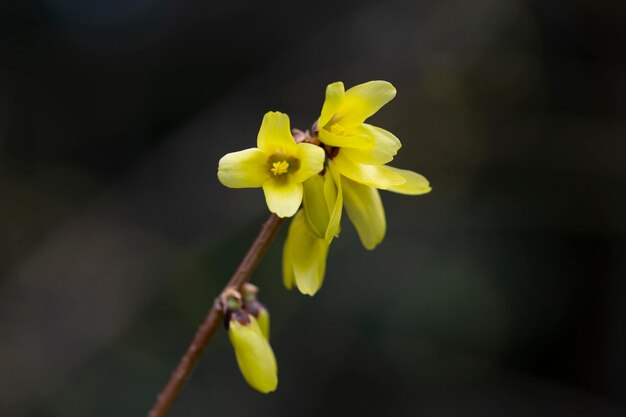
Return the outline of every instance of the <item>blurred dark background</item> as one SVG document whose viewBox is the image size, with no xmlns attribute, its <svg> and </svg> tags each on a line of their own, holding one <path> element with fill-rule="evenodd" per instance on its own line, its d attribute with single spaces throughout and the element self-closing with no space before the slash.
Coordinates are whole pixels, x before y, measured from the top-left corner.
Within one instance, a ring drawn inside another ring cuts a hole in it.
<svg viewBox="0 0 626 417">
<path fill-rule="evenodd" d="M 626 416 L 626 7 L 618 2 L 545 1 L 322 1 L 236 2 L 145 0 L 29 0 L 0 5 L 0 416 L 143 416 L 213 301 L 267 216 L 261 190 L 229 190 L 216 181 L 217 161 L 224 153 L 254 146 L 263 113 L 272 109 L 289 113 L 294 127 L 306 128 L 319 116 L 326 84 L 342 79 L 347 87 L 373 79 L 385 79 L 397 86 L 399 96 L 370 121 L 395 133 L 404 143 L 394 165 L 424 173 L 434 187 L 432 194 L 416 198 L 383 193 L 388 221 L 388 238 L 373 252 L 365 252 L 349 222 L 331 248 L 325 285 L 313 299 L 282 289 L 279 267 L 284 230 L 253 278 L 273 315 L 273 345 L 279 362 L 280 390 L 266 397 L 249 389 L 241 377 L 224 331 L 219 333 L 174 408 L 171 416 L 418 416 Z"/>
</svg>

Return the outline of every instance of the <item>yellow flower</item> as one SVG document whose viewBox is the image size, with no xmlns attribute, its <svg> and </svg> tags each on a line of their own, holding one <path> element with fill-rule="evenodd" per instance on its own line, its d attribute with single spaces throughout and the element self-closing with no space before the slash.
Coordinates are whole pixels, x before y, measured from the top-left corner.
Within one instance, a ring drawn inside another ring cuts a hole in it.
<svg viewBox="0 0 626 417">
<path fill-rule="evenodd" d="M 326 97 L 318 123 L 319 138 L 328 150 L 328 158 L 327 167 L 339 174 L 339 180 L 348 217 L 354 225 L 364 246 L 371 250 L 383 240 L 387 228 L 383 206 L 377 189 L 389 190 L 397 193 L 413 195 L 425 194 L 431 191 L 429 183 L 423 176 L 411 171 L 399 169 L 385 165 L 392 160 L 401 146 L 400 141 L 392 134 L 380 128 L 366 124 L 365 120 L 374 114 L 395 96 L 396 90 L 390 83 L 383 81 L 371 81 L 351 88 L 345 92 L 342 82 L 330 84 L 326 91 Z"/>
<path fill-rule="evenodd" d="M 342 152 L 353 160 L 364 164 L 383 164 L 392 160 L 401 146 L 400 141 L 392 134 L 380 128 L 364 123 L 365 120 L 374 114 L 383 106 L 395 97 L 396 91 L 392 85 L 385 81 L 371 81 L 351 88 L 345 92 L 343 82 L 338 82 L 328 85 L 326 92 L 326 98 L 319 118 L 317 123 L 319 139 L 328 146 L 342 148 Z"/>
<path fill-rule="evenodd" d="M 250 386 L 262 393 L 268 393 L 274 391 L 277 387 L 278 381 L 276 360 L 273 352 L 268 340 L 264 334 L 257 321 L 253 316 L 242 310 L 233 312 L 229 322 L 228 335 L 235 352 L 237 363 L 244 378 Z"/>
<path fill-rule="evenodd" d="M 364 122 L 395 96 L 396 90 L 390 83 L 383 81 L 370 81 L 345 91 L 342 82 L 332 83 L 327 87 L 325 100 L 320 117 L 316 124 L 317 136 L 326 152 L 325 166 L 323 171 L 304 182 L 303 209 L 298 212 L 291 222 L 283 252 L 283 284 L 290 290 L 294 284 L 303 294 L 314 295 L 322 285 L 329 245 L 339 232 L 342 209 L 344 205 L 349 218 L 354 225 L 362 243 L 369 250 L 373 249 L 383 240 L 386 230 L 385 214 L 378 188 L 404 194 L 415 195 L 427 193 L 431 190 L 429 183 L 423 176 L 411 171 L 399 169 L 384 165 L 392 160 L 402 145 L 392 133 Z"/>
<path fill-rule="evenodd" d="M 257 139 L 257 148 L 252 148 L 237 152 L 229 153 L 220 159 L 218 169 L 218 178 L 223 185 L 233 188 L 251 188 L 262 187 L 269 210 L 281 217 L 289 217 L 295 214 L 302 202 L 303 188 L 302 183 L 309 178 L 322 170 L 325 157 L 324 151 L 318 146 L 306 143 L 296 144 L 291 134 L 288 115 L 277 112 L 268 112 L 264 117 Z"/>
</svg>

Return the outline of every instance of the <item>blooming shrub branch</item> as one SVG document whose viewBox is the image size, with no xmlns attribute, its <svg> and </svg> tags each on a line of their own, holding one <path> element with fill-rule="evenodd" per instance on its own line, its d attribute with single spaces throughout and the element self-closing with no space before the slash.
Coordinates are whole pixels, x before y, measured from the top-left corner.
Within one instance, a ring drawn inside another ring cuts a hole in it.
<svg viewBox="0 0 626 417">
<path fill-rule="evenodd" d="M 283 218 L 292 218 L 284 245 L 282 266 L 283 282 L 287 289 L 297 288 L 301 293 L 312 296 L 321 288 L 325 277 L 327 253 L 333 240 L 339 237 L 343 210 L 355 228 L 362 244 L 368 250 L 372 250 L 385 239 L 386 219 L 379 189 L 407 195 L 421 195 L 431 191 L 428 179 L 415 172 L 388 166 L 402 146 L 400 140 L 390 132 L 365 122 L 396 96 L 396 89 L 387 81 L 371 81 L 345 90 L 343 82 L 328 84 L 320 115 L 310 131 L 291 130 L 288 115 L 269 111 L 264 117 L 258 134 L 256 147 L 230 153 L 221 158 L 218 165 L 218 178 L 223 185 L 232 188 L 262 188 L 268 209 L 273 214 L 198 331 L 196 337 L 149 414 L 153 417 L 164 417 L 222 319 L 227 329 L 239 368 L 244 378 L 251 387 L 262 393 L 274 392 L 278 384 L 277 362 L 269 342 L 269 312 L 257 299 L 258 288 L 247 283 L 254 268 L 273 239 Z"/>
</svg>

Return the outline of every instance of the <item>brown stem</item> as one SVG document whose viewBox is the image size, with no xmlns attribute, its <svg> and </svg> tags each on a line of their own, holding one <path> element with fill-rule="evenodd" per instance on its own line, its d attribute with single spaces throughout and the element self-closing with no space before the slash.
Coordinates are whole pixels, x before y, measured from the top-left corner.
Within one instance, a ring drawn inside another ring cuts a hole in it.
<svg viewBox="0 0 626 417">
<path fill-rule="evenodd" d="M 148 414 L 148 417 L 165 417 L 180 391 L 198 363 L 203 353 L 215 332 L 222 322 L 224 314 L 217 297 L 204 321 L 198 329 L 192 342 L 165 386 L 158 396 L 154 405 Z M 248 281 L 252 273 L 266 252 L 277 233 L 284 219 L 272 214 L 264 224 L 259 234 L 223 290 L 230 288 L 239 288 L 243 284 Z"/>
</svg>

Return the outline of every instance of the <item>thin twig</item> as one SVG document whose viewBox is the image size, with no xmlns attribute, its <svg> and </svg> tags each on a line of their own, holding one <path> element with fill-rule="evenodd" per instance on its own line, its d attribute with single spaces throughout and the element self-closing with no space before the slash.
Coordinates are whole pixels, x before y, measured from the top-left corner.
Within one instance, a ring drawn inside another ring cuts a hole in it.
<svg viewBox="0 0 626 417">
<path fill-rule="evenodd" d="M 224 314 L 217 297 L 204 321 L 198 329 L 192 342 L 165 386 L 158 396 L 154 405 L 148 414 L 148 417 L 165 417 L 180 391 L 195 368 L 212 337 L 223 320 Z M 284 219 L 272 214 L 264 224 L 259 234 L 227 284 L 224 290 L 231 288 L 238 288 L 250 279 L 252 273 L 266 252 L 277 233 Z"/>
</svg>

